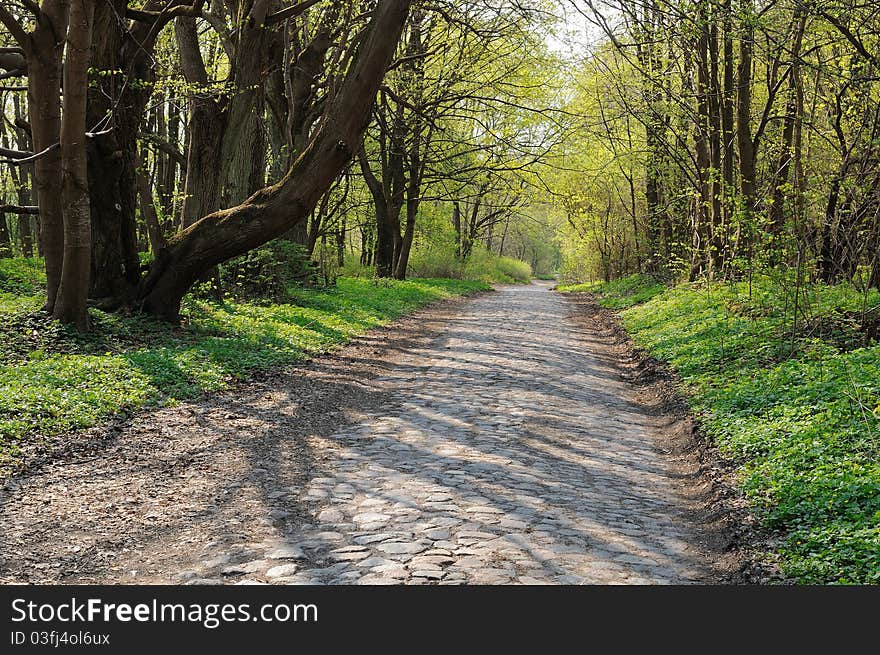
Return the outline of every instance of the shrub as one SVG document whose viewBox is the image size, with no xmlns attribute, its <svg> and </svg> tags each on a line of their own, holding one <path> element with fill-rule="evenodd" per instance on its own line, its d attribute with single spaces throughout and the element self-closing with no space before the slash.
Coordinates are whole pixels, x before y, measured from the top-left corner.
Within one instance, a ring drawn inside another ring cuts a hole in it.
<svg viewBox="0 0 880 655">
<path fill-rule="evenodd" d="M 304 246 L 295 242 L 279 239 L 219 266 L 221 289 L 233 297 L 243 299 L 263 299 L 281 302 L 289 299 L 289 290 L 291 286 L 315 287 L 320 285 L 320 275 L 313 261 L 307 254 Z"/>
<path fill-rule="evenodd" d="M 561 285 L 556 289 L 563 292 L 581 292 L 594 293 L 599 296 L 599 304 L 603 307 L 611 309 L 624 309 L 647 301 L 665 291 L 667 287 L 649 274 L 636 274 L 605 283 L 596 283 Z"/>
<path fill-rule="evenodd" d="M 357 279 L 365 278 L 367 279 L 374 278 L 376 274 L 374 266 L 367 266 L 361 263 L 360 255 L 354 255 L 350 253 L 346 253 L 344 266 L 340 268 L 338 274 L 340 277 L 359 278 Z"/>
<path fill-rule="evenodd" d="M 464 267 L 460 258 L 456 257 L 454 244 L 433 244 L 428 248 L 415 250 L 410 257 L 409 268 L 416 277 L 423 278 L 438 278 L 459 279 L 463 278 Z"/>
<path fill-rule="evenodd" d="M 483 247 L 475 247 L 470 255 L 464 268 L 464 277 L 471 279 L 477 279 L 485 282 L 510 284 L 519 283 L 528 283 L 531 278 L 531 268 L 529 264 L 510 257 L 500 257 L 490 252 Z"/>
<path fill-rule="evenodd" d="M 880 583 L 880 346 L 864 336 L 857 348 L 850 335 L 841 338 L 836 329 L 826 333 L 814 327 L 880 304 L 880 293 L 862 294 L 850 285 L 809 285 L 801 291 L 809 322 L 800 321 L 802 327 L 792 338 L 791 301 L 785 302 L 789 290 L 776 279 L 756 277 L 751 283 L 681 284 L 623 312 L 623 322 L 638 345 L 673 365 L 683 378 L 690 403 L 706 432 L 723 455 L 739 465 L 738 479 L 764 525 L 782 535 L 775 547 L 782 569 L 803 583 Z"/>
<path fill-rule="evenodd" d="M 517 282 L 525 284 L 530 282 L 532 271 L 531 267 L 528 263 L 509 257 L 503 256 L 496 259 L 496 269 L 506 276 L 511 278 Z"/>
</svg>

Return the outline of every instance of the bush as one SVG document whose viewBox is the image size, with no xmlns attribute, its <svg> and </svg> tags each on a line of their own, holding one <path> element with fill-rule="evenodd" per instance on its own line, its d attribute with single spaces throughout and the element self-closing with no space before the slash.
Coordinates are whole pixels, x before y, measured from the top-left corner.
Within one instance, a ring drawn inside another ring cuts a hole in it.
<svg viewBox="0 0 880 655">
<path fill-rule="evenodd" d="M 529 264 L 510 257 L 500 257 L 481 247 L 475 247 L 467 260 L 464 270 L 464 278 L 475 279 L 490 283 L 501 283 L 505 284 L 526 283 L 530 282 L 532 270 Z"/>
<path fill-rule="evenodd" d="M 409 268 L 417 278 L 432 278 L 463 279 L 464 267 L 460 258 L 455 256 L 455 248 L 453 244 L 445 244 L 439 245 L 433 244 L 429 248 L 416 250 L 410 255 Z"/>
<path fill-rule="evenodd" d="M 526 284 L 530 282 L 532 271 L 531 267 L 528 263 L 512 258 L 503 256 L 496 259 L 496 269 L 504 275 L 511 278 L 518 283 Z"/>
<path fill-rule="evenodd" d="M 321 276 L 315 264 L 307 254 L 304 246 L 294 242 L 279 239 L 219 266 L 222 291 L 238 299 L 263 299 L 278 302 L 283 302 L 289 299 L 291 286 L 300 286 L 313 287 L 320 286 Z"/>
<path fill-rule="evenodd" d="M 624 309 L 647 301 L 665 291 L 667 287 L 649 274 L 637 274 L 605 283 L 594 283 L 567 285 L 561 285 L 556 288 L 562 292 L 584 292 L 598 294 L 600 306 L 611 309 Z"/>
<path fill-rule="evenodd" d="M 339 277 L 344 277 L 360 279 L 370 279 L 376 276 L 375 267 L 363 265 L 359 255 L 355 255 L 350 253 L 346 253 L 344 266 L 339 269 Z"/>
</svg>

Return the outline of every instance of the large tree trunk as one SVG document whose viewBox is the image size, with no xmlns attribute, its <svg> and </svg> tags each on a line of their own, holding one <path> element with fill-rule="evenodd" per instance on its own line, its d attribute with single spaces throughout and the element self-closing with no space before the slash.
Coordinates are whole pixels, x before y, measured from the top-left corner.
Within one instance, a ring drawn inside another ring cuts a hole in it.
<svg viewBox="0 0 880 655">
<path fill-rule="evenodd" d="M 92 59 L 94 68 L 101 72 L 89 87 L 86 123 L 88 129 L 95 129 L 100 134 L 88 141 L 88 165 L 92 230 L 92 254 L 90 296 L 96 299 L 118 300 L 131 297 L 140 279 L 140 265 L 138 251 L 136 221 L 137 193 L 137 139 L 151 93 L 150 83 L 153 79 L 152 53 L 160 28 L 151 22 L 136 22 L 130 27 L 121 19 L 130 3 L 126 0 L 103 0 L 95 6 Z M 149 0 L 143 7 L 147 10 L 159 10 L 167 4 L 164 0 Z"/>
<path fill-rule="evenodd" d="M 70 15 L 64 70 L 64 108 L 60 135 L 62 159 L 62 191 L 64 206 L 64 251 L 62 275 L 52 316 L 64 323 L 72 324 L 83 331 L 88 329 L 87 303 L 91 262 L 91 235 L 86 137 L 86 109 L 92 26 L 96 0 L 71 0 Z"/>
<path fill-rule="evenodd" d="M 197 86 L 190 94 L 189 141 L 187 153 L 187 169 L 181 213 L 181 228 L 185 230 L 203 217 L 213 213 L 221 207 L 220 199 L 223 164 L 220 158 L 226 123 L 226 116 L 220 103 L 204 89 L 209 83 L 199 44 L 195 18 L 186 17 L 175 20 L 175 32 L 183 71 L 188 84 Z"/>
<path fill-rule="evenodd" d="M 395 180 L 388 181 L 389 176 L 386 170 L 381 181 L 374 174 L 365 151 L 362 147 L 358 154 L 360 164 L 364 179 L 373 199 L 376 223 L 375 265 L 378 277 L 382 278 L 393 277 L 401 240 L 399 220 L 399 216 L 402 209 L 402 199 L 395 193 L 390 192 L 388 184 L 397 185 Z"/>
<path fill-rule="evenodd" d="M 47 280 L 47 301 L 44 308 L 49 312 L 53 311 L 61 278 L 64 253 L 64 230 L 61 188 L 61 152 L 57 147 L 61 126 L 61 113 L 60 94 L 62 73 L 61 66 L 64 49 L 64 39 L 58 37 L 67 33 L 68 0 L 45 0 L 42 5 L 40 15 L 28 43 L 24 44 L 28 63 L 28 92 L 31 135 L 35 152 L 42 153 L 53 148 L 34 162 L 34 185 L 40 212 L 41 229 L 40 235 Z"/>
<path fill-rule="evenodd" d="M 168 249 L 156 261 L 140 289 L 140 307 L 144 311 L 170 321 L 178 321 L 181 300 L 195 281 L 212 267 L 266 243 L 305 219 L 361 146 L 375 97 L 395 50 L 409 12 L 411 0 L 382 0 L 374 11 L 370 26 L 347 76 L 329 108 L 325 120 L 309 146 L 294 163 L 280 183 L 261 190 L 239 206 L 219 211 L 200 220 L 170 241 Z"/>
</svg>

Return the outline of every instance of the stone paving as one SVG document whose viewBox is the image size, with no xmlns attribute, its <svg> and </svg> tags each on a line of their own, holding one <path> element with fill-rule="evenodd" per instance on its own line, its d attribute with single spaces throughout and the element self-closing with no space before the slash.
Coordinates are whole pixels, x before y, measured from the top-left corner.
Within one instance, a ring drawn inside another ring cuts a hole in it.
<svg viewBox="0 0 880 655">
<path fill-rule="evenodd" d="M 286 544 L 262 544 L 239 563 L 216 562 L 214 567 L 182 574 L 190 584 L 232 581 L 242 584 L 265 582 L 300 584 L 612 584 L 655 584 L 705 581 L 708 569 L 652 440 L 657 421 L 635 402 L 609 362 L 592 355 L 584 336 L 569 319 L 566 302 L 542 283 L 526 287 L 510 287 L 470 302 L 447 326 L 448 338 L 427 350 L 404 358 L 392 374 L 378 381 L 398 399 L 387 413 L 372 412 L 329 437 L 330 462 L 299 491 L 298 501 L 315 506 L 314 519 L 286 537 Z"/>
</svg>

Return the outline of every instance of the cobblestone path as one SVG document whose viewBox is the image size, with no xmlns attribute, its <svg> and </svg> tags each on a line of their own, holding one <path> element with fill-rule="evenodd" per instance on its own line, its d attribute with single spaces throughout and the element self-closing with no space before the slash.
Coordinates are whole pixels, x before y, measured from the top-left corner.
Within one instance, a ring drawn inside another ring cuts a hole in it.
<svg viewBox="0 0 880 655">
<path fill-rule="evenodd" d="M 262 480 L 261 507 L 246 504 L 235 519 L 214 517 L 209 544 L 191 536 L 188 561 L 174 561 L 187 532 L 171 546 L 174 535 L 155 537 L 152 547 L 129 544 L 120 564 L 72 579 L 186 583 L 394 584 L 407 583 L 475 584 L 682 583 L 710 580 L 711 572 L 670 473 L 656 447 L 657 419 L 634 399 L 607 352 L 596 351 L 591 335 L 569 317 L 570 305 L 544 283 L 525 287 L 509 287 L 464 303 L 445 325 L 443 336 L 400 354 L 394 366 L 369 383 L 378 400 L 337 429 L 312 438 L 312 450 L 322 456 L 298 477 L 272 474 L 272 467 L 251 463 L 248 476 Z"/>
</svg>

